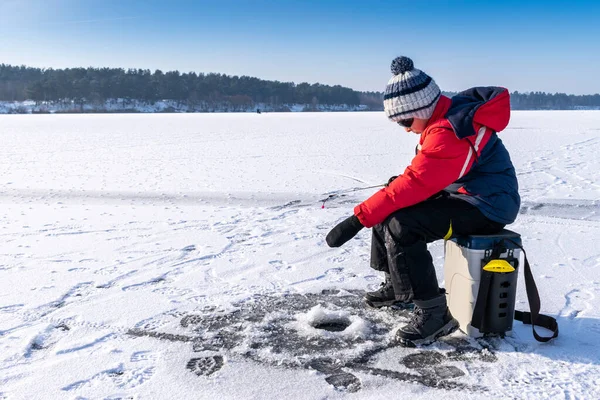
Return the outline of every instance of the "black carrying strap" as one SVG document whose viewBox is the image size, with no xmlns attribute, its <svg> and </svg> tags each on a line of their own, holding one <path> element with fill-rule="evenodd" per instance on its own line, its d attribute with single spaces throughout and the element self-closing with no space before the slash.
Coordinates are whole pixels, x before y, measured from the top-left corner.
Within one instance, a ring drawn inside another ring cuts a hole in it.
<svg viewBox="0 0 600 400">
<path fill-rule="evenodd" d="M 487 308 L 488 299 L 493 276 L 491 272 L 486 271 L 482 270 L 481 273 L 479 288 L 477 298 L 473 312 L 471 323 L 471 325 L 481 331 L 483 330 L 483 322 L 485 311 Z"/>
<path fill-rule="evenodd" d="M 509 239 L 505 239 L 516 245 L 523 251 L 525 263 L 524 275 L 527 295 L 529 304 L 530 312 L 516 311 L 514 317 L 516 320 L 521 321 L 525 324 L 531 324 L 533 335 L 538 342 L 547 342 L 552 339 L 557 337 L 559 332 L 558 324 L 555 318 L 545 315 L 539 313 L 541 304 L 538 291 L 533 276 L 530 265 L 527 258 L 526 253 L 522 246 L 515 242 Z M 550 336 L 540 336 L 536 331 L 534 326 L 539 326 L 548 329 L 554 333 Z"/>
<path fill-rule="evenodd" d="M 539 314 L 541 304 L 538 292 L 525 251 L 521 245 L 510 239 L 502 239 L 512 243 L 518 247 L 523 251 L 525 263 L 525 269 L 524 274 L 526 290 L 530 309 L 530 312 L 519 311 L 515 310 L 514 315 L 514 319 L 525 324 L 531 324 L 533 335 L 538 342 L 547 342 L 558 336 L 559 331 L 556 319 L 547 315 Z M 484 315 L 486 309 L 493 276 L 491 272 L 486 271 L 482 271 L 478 295 L 473 314 L 471 325 L 477 329 L 481 329 Z M 535 326 L 543 327 L 553 332 L 552 336 L 541 336 L 535 331 Z M 493 255 L 495 257 L 497 252 L 495 248 Z"/>
</svg>

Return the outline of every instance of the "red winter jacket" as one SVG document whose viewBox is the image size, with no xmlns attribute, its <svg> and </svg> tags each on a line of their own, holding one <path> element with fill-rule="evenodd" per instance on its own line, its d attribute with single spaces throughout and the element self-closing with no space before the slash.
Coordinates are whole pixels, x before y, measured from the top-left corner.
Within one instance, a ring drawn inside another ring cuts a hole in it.
<svg viewBox="0 0 600 400">
<path fill-rule="evenodd" d="M 380 190 L 354 209 L 354 213 L 365 227 L 371 227 L 382 222 L 394 211 L 417 204 L 445 189 L 452 195 L 474 204 L 489 218 L 505 224 L 514 221 L 520 202 L 515 172 L 507 152 L 496 133 L 504 129 L 508 123 L 510 115 L 509 93 L 505 88 L 474 88 L 450 99 L 445 96 L 441 97 L 419 141 L 419 150 L 406 170 L 387 187 Z"/>
</svg>

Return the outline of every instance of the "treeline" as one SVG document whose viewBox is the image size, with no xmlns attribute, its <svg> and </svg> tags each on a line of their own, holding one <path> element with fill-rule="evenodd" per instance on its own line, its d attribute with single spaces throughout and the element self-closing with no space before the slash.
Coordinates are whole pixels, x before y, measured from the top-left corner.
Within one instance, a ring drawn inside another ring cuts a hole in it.
<svg viewBox="0 0 600 400">
<path fill-rule="evenodd" d="M 510 94 L 511 109 L 516 110 L 563 110 L 586 109 L 600 109 L 600 94 L 586 95 L 568 95 L 564 93 L 556 93 L 534 92 L 522 93 L 515 91 Z M 457 92 L 443 92 L 446 96 L 451 97 L 457 94 Z"/>
<path fill-rule="evenodd" d="M 333 86 L 316 84 L 271 81 L 245 76 L 231 76 L 215 73 L 181 73 L 177 71 L 163 72 L 159 70 L 152 72 L 146 69 L 94 68 L 44 69 L 0 64 L 0 101 L 70 102 L 101 105 L 108 100 L 120 99 L 141 101 L 151 103 L 161 100 L 169 100 L 187 104 L 229 104 L 234 109 L 250 108 L 259 103 L 275 106 L 288 104 L 321 105 L 344 105 L 353 106 L 366 105 L 369 110 L 383 110 L 383 92 L 360 92 L 339 85 Z M 600 108 L 600 94 L 588 95 L 569 95 L 562 93 L 553 94 L 541 92 L 524 93 L 514 92 L 511 96 L 512 109 L 559 109 Z"/>
<path fill-rule="evenodd" d="M 133 99 L 148 102 L 164 100 L 192 103 L 202 102 L 217 103 L 227 102 L 233 104 L 250 106 L 255 103 L 282 104 L 346 105 L 355 106 L 366 103 L 379 104 L 380 93 L 361 93 L 345 87 L 316 84 L 269 81 L 247 76 L 231 76 L 215 73 L 181 73 L 177 71 L 163 72 L 159 70 L 152 72 L 146 69 L 91 68 L 46 69 L 12 66 L 0 63 L 0 101 L 14 101 L 33 100 L 37 102 L 54 102 L 68 100 L 78 102 L 102 103 L 110 99 Z"/>
<path fill-rule="evenodd" d="M 515 92 L 511 94 L 511 108 L 518 110 L 536 110 L 551 109 L 558 110 L 581 109 L 596 109 L 600 108 L 600 94 L 588 95 L 568 95 L 564 93 L 556 93 L 552 94 L 541 92 L 521 93 Z"/>
</svg>

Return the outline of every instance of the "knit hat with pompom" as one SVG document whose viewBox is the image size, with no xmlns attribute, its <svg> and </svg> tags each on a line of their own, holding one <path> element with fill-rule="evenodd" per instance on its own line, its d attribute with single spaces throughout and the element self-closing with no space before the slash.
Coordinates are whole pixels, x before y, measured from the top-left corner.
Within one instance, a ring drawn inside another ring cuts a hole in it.
<svg viewBox="0 0 600 400">
<path fill-rule="evenodd" d="M 385 92 L 384 99 L 384 106 L 387 117 L 395 122 L 406 119 L 411 118 L 429 119 L 430 118 L 441 95 L 441 91 L 433 79 L 422 71 L 414 68 L 413 61 L 407 57 L 402 56 L 394 59 L 391 65 L 392 77 L 388 82 Z"/>
</svg>

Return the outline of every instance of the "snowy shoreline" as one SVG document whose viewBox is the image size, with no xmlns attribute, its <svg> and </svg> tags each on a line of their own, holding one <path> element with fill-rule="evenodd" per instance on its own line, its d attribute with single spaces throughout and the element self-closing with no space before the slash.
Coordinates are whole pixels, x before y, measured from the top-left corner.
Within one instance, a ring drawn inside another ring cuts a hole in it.
<svg viewBox="0 0 600 400">
<path fill-rule="evenodd" d="M 36 102 L 31 100 L 21 101 L 0 101 L 0 115 L 5 114 L 93 114 L 146 113 L 258 113 L 275 112 L 279 113 L 298 112 L 334 112 L 383 111 L 383 106 L 379 108 L 372 108 L 366 105 L 354 105 L 340 104 L 334 105 L 314 104 L 282 104 L 276 105 L 264 103 L 254 103 L 250 105 L 236 105 L 229 103 L 212 103 L 200 102 L 193 104 L 171 100 L 164 100 L 153 102 L 146 102 L 138 100 L 122 99 L 109 99 L 102 103 L 95 103 L 70 101 L 48 102 Z M 528 110 L 513 110 L 516 111 L 598 111 L 600 107 L 587 107 L 579 106 L 568 110 L 553 110 L 544 108 Z"/>
<path fill-rule="evenodd" d="M 200 102 L 191 104 L 170 100 L 163 100 L 150 103 L 137 100 L 119 99 L 111 99 L 101 103 L 82 103 L 73 101 L 55 102 L 36 102 L 31 100 L 14 102 L 0 101 L 0 114 L 71 114 L 94 113 L 226 113 L 231 112 L 256 113 L 258 109 L 262 112 L 313 112 L 317 111 L 330 112 L 363 111 L 370 111 L 369 107 L 365 105 L 356 106 L 344 104 L 335 105 L 311 104 L 285 104 L 275 105 L 263 103 L 256 103 L 249 105 L 235 105 L 228 103 L 212 103 Z"/>
</svg>

